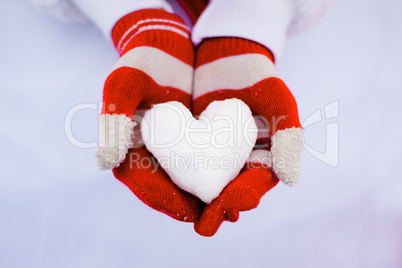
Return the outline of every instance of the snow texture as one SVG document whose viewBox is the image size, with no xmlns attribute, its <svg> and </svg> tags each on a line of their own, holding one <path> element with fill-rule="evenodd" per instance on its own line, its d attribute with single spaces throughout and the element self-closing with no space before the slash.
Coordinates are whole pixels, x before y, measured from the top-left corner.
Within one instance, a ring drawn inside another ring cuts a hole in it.
<svg viewBox="0 0 402 268">
<path fill-rule="evenodd" d="M 209 203 L 218 196 L 225 186 L 237 176 L 247 160 L 249 155 L 255 144 L 258 134 L 258 130 L 249 107 L 239 99 L 229 99 L 222 101 L 214 101 L 203 111 L 198 120 L 194 118 L 189 110 L 182 104 L 178 102 L 170 102 L 156 105 L 150 110 L 146 112 L 141 124 L 142 137 L 148 150 L 152 153 L 172 179 L 180 188 L 197 196 L 205 202 Z"/>
<path fill-rule="evenodd" d="M 60 23 L 34 10 L 28 1 L 0 1 L 0 168 L 0 267 L 98 267 L 195 267 L 307 267 L 311 268 L 402 267 L 402 176 L 400 171 L 402 146 L 401 132 L 402 64 L 402 2 L 394 0 L 339 0 L 313 29 L 288 40 L 278 70 L 297 100 L 302 124 L 318 111 L 322 119 L 304 128 L 304 144 L 324 154 L 326 148 L 327 124 L 339 124 L 339 164 L 333 168 L 304 150 L 301 162 L 301 175 L 299 183 L 291 188 L 280 183 L 263 197 L 257 209 L 241 213 L 237 223 L 224 222 L 215 237 L 205 238 L 196 234 L 192 224 L 178 222 L 146 206 L 123 184 L 114 178 L 111 171 L 103 172 L 98 170 L 94 156 L 97 149 L 99 114 L 101 108 L 103 84 L 119 54 L 92 24 L 76 25 Z M 78 104 L 92 104 L 74 115 L 71 125 L 74 137 L 81 142 L 94 143 L 90 150 L 74 146 L 65 133 L 66 114 Z M 328 120 L 324 106 L 339 100 L 339 116 Z"/>
</svg>

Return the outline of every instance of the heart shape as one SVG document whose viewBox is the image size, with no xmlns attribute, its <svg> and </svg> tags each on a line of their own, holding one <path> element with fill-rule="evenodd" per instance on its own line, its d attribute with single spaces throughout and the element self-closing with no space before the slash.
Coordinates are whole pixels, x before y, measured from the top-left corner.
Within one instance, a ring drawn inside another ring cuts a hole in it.
<svg viewBox="0 0 402 268">
<path fill-rule="evenodd" d="M 204 203 L 209 203 L 218 196 L 225 186 L 237 176 L 247 160 L 256 142 L 258 131 L 255 121 L 249 108 L 245 103 L 237 99 L 228 99 L 228 100 L 212 102 L 200 116 L 198 120 L 194 118 L 190 111 L 180 102 L 169 102 L 156 105 L 145 113 L 141 123 L 141 130 L 142 138 L 147 148 L 155 157 L 176 185 L 182 189 L 200 198 Z"/>
</svg>

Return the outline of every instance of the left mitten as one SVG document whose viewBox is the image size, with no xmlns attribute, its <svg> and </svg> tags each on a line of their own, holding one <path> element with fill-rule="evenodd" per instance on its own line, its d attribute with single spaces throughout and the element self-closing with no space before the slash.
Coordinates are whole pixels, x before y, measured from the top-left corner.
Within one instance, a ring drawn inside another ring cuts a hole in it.
<svg viewBox="0 0 402 268">
<path fill-rule="evenodd" d="M 113 70 L 107 79 L 104 86 L 103 107 L 100 120 L 100 146 L 97 154 L 98 164 L 101 169 L 111 169 L 117 167 L 125 158 L 128 151 L 133 145 L 134 128 L 135 124 L 134 119 L 135 113 L 141 110 L 148 109 L 154 104 L 170 101 L 180 101 L 189 108 L 191 103 L 191 92 L 193 73 L 194 49 L 189 37 L 189 31 L 180 18 L 165 11 L 164 10 L 141 10 L 130 14 L 118 21 L 112 32 L 113 41 L 120 54 L 120 58 L 114 66 Z"/>
<path fill-rule="evenodd" d="M 104 86 L 104 100 L 100 123 L 101 128 L 100 139 L 100 147 L 97 153 L 98 163 L 101 169 L 113 169 L 114 176 L 128 186 L 133 193 L 147 205 L 177 220 L 191 222 L 198 218 L 204 206 L 202 201 L 178 188 L 160 166 L 158 162 L 146 149 L 138 135 L 134 135 L 134 128 L 141 120 L 141 113 L 155 104 L 171 101 L 179 101 L 190 109 L 193 72 L 194 49 L 189 37 L 189 31 L 180 18 L 165 11 L 153 9 L 136 11 L 119 20 L 114 28 L 112 36 L 115 45 L 121 56 L 115 65 Z"/>
</svg>

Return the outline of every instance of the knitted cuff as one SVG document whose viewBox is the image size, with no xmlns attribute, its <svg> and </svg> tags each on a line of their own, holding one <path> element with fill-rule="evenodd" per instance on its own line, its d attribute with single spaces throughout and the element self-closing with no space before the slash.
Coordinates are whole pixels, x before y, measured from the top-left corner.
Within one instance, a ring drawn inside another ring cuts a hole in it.
<svg viewBox="0 0 402 268">
<path fill-rule="evenodd" d="M 201 45 L 197 49 L 196 68 L 207 63 L 226 57 L 235 56 L 246 54 L 259 54 L 264 55 L 274 62 L 273 56 L 270 50 L 258 43 L 248 40 L 242 38 L 230 37 L 207 38 L 203 40 Z"/>
</svg>

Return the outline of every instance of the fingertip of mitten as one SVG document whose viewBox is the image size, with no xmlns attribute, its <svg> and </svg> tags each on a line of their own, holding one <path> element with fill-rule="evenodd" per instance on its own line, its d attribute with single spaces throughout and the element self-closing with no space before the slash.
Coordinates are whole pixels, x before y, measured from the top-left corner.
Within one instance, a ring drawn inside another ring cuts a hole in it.
<svg viewBox="0 0 402 268">
<path fill-rule="evenodd" d="M 291 186 L 295 185 L 298 181 L 300 176 L 300 161 L 303 148 L 302 128 L 293 127 L 282 130 L 277 131 L 272 138 L 272 145 L 271 149 L 272 157 L 273 169 L 278 179 L 287 185 Z"/>
<path fill-rule="evenodd" d="M 130 120 L 130 118 L 123 114 L 119 115 L 102 114 L 100 118 L 99 127 L 99 147 L 96 155 L 98 163 L 97 163 L 100 170 L 105 170 L 112 169 L 119 166 L 124 160 L 129 149 L 133 146 L 134 128 L 137 123 Z"/>
</svg>

